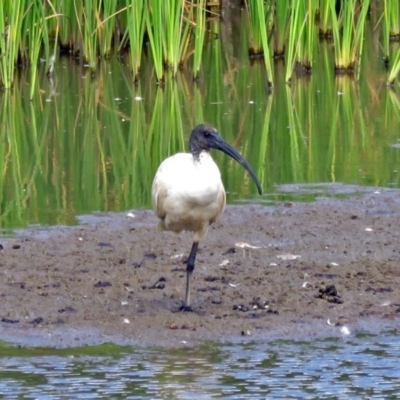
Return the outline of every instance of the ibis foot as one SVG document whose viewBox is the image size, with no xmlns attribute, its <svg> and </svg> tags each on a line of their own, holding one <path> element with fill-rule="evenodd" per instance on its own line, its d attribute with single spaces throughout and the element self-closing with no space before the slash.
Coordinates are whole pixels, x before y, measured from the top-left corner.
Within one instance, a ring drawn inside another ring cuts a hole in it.
<svg viewBox="0 0 400 400">
<path fill-rule="evenodd" d="M 184 312 L 194 312 L 193 308 L 191 306 L 185 305 L 183 304 L 179 309 L 179 311 Z"/>
</svg>

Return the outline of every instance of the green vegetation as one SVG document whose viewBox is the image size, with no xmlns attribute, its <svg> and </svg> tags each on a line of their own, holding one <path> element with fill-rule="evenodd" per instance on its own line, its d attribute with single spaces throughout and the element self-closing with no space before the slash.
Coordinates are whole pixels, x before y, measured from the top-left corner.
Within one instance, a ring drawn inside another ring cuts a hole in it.
<svg viewBox="0 0 400 400">
<path fill-rule="evenodd" d="M 194 80 L 200 77 L 204 47 L 213 41 L 211 26 L 221 12 L 218 0 L 134 0 L 73 0 L 69 1 L 57 0 L 5 0 L 0 3 L 0 86 L 10 89 L 14 82 L 15 68 L 29 66 L 31 70 L 32 88 L 31 99 L 34 91 L 39 57 L 43 57 L 49 70 L 60 52 L 68 52 L 79 59 L 81 64 L 89 69 L 92 74 L 96 73 L 100 59 L 118 55 L 129 60 L 133 79 L 137 82 L 143 57 L 151 58 L 154 68 L 155 80 L 160 83 L 176 76 L 179 70 L 189 69 Z M 262 58 L 270 87 L 276 83 L 272 57 L 284 57 L 286 67 L 286 81 L 290 81 L 295 70 L 313 72 L 315 54 L 318 47 L 318 35 L 332 41 L 335 55 L 334 66 L 337 72 L 354 74 L 357 78 L 363 50 L 365 32 L 368 27 L 378 34 L 383 52 L 382 57 L 390 67 L 388 83 L 392 84 L 400 72 L 398 50 L 393 51 L 393 42 L 400 40 L 400 4 L 398 0 L 385 0 L 381 2 L 373 0 L 310 0 L 299 2 L 284 0 L 243 0 L 244 8 L 234 12 L 246 14 L 247 22 L 243 26 L 249 33 L 237 28 L 239 33 L 248 35 L 248 52 L 252 59 Z M 378 21 L 371 27 L 371 20 Z"/>
<path fill-rule="evenodd" d="M 216 39 L 213 46 L 205 46 L 202 67 L 205 74 L 216 74 L 219 79 L 201 79 L 194 84 L 190 73 L 179 73 L 159 87 L 148 77 L 155 71 L 151 62 L 143 63 L 139 85 L 133 85 L 129 67 L 115 58 L 99 61 L 95 79 L 91 78 L 90 70 L 69 64 L 69 59 L 63 57 L 55 68 L 54 85 L 45 75 L 45 65 L 39 66 L 38 84 L 31 101 L 28 96 L 30 89 L 23 78 L 15 81 L 14 90 L 2 92 L 0 98 L 0 162 L 2 169 L 0 176 L 0 228 L 10 228 L 31 223 L 52 224 L 75 224 L 76 216 L 94 211 L 124 210 L 150 206 L 150 185 L 157 167 L 167 156 L 186 149 L 189 132 L 199 122 L 206 121 L 218 127 L 222 135 L 250 161 L 261 180 L 267 194 L 262 201 L 285 200 L 291 198 L 275 191 L 275 185 L 285 183 L 342 182 L 400 188 L 400 178 L 395 168 L 400 161 L 398 145 L 398 127 L 400 115 L 400 99 L 394 90 L 382 90 L 380 69 L 363 62 L 361 74 L 368 72 L 369 79 L 356 82 L 351 76 L 343 75 L 334 78 L 332 43 L 321 42 L 321 54 L 314 62 L 319 65 L 307 79 L 292 79 L 290 86 L 285 83 L 283 68 L 275 68 L 275 74 L 282 74 L 271 92 L 266 86 L 267 72 L 262 62 L 256 62 L 247 68 L 238 67 L 248 58 L 248 42 L 246 36 L 233 50 L 235 57 Z M 213 155 L 219 165 L 230 202 L 240 199 L 259 199 L 251 182 L 240 166 L 216 151 Z M 214 35 L 221 34 L 219 21 L 214 21 L 210 27 Z M 365 49 L 373 43 L 370 39 Z"/>
<path fill-rule="evenodd" d="M 272 83 L 272 78 L 273 74 L 272 67 L 270 46 L 268 36 L 270 36 L 272 19 L 271 14 L 272 9 L 270 5 L 264 4 L 264 0 L 251 0 L 246 2 L 249 19 L 249 23 L 251 42 L 250 40 L 249 54 L 251 58 L 263 58 L 268 75 L 268 79 L 270 86 Z"/>
</svg>

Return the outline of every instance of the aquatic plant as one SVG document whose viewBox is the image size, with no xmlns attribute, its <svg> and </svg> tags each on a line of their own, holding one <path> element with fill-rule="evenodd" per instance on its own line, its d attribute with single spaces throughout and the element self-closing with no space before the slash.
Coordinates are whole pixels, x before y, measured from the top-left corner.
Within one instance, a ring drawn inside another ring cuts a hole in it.
<svg viewBox="0 0 400 400">
<path fill-rule="evenodd" d="M 130 48 L 129 53 L 131 68 L 135 81 L 138 81 L 138 75 L 140 70 L 143 47 L 144 33 L 145 33 L 144 2 L 140 1 L 136 1 L 126 0 L 126 22 L 127 28 L 121 41 L 118 51 L 121 52 L 124 47 L 129 43 Z"/>
<path fill-rule="evenodd" d="M 362 52 L 365 25 L 370 3 L 370 0 L 364 0 L 360 3 L 356 0 L 349 0 L 341 3 L 339 14 L 337 17 L 336 4 L 335 0 L 327 0 L 329 3 L 329 9 L 331 16 L 335 56 L 335 68 L 337 72 L 348 72 L 353 73 L 357 62 L 361 56 Z"/>
<path fill-rule="evenodd" d="M 166 3 L 162 0 L 154 0 L 152 3 L 153 8 L 147 7 L 145 9 L 146 33 L 147 33 L 149 45 L 154 65 L 156 75 L 158 82 L 164 81 L 163 56 L 163 25 L 165 21 L 163 19 L 163 14 L 161 8 Z"/>
<path fill-rule="evenodd" d="M 36 87 L 37 74 L 41 50 L 44 50 L 44 58 L 49 66 L 50 60 L 50 43 L 49 41 L 50 37 L 48 31 L 48 21 L 51 17 L 46 17 L 43 7 L 36 2 L 33 2 L 27 11 L 31 11 L 30 18 L 25 18 L 22 24 L 27 24 L 27 26 L 22 28 L 29 33 L 26 37 L 26 45 L 24 46 L 27 50 L 26 60 L 31 64 L 30 71 L 30 98 L 33 98 Z"/>
<path fill-rule="evenodd" d="M 82 40 L 81 59 L 83 62 L 89 69 L 93 74 L 96 70 L 97 66 L 97 55 L 98 35 L 96 34 L 97 22 L 96 18 L 97 14 L 96 0 L 83 0 L 82 17 L 81 21 L 79 15 L 75 16 L 79 22 L 79 29 Z"/>
<path fill-rule="evenodd" d="M 0 64 L 0 72 L 1 82 L 4 88 L 8 89 L 13 85 L 15 68 L 18 59 L 20 47 L 20 43 L 22 32 L 22 25 L 23 17 L 26 11 L 27 7 L 26 1 L 21 0 L 14 3 L 0 1 L 0 47 L 1 51 Z"/>
<path fill-rule="evenodd" d="M 385 22 L 385 32 L 387 32 L 390 40 L 400 40 L 400 2 L 396 0 L 384 0 L 384 6 L 383 15 Z"/>
<path fill-rule="evenodd" d="M 193 69 L 193 78 L 198 80 L 200 69 L 205 39 L 206 27 L 206 0 L 200 0 L 194 10 L 195 11 L 194 44 Z"/>
<path fill-rule="evenodd" d="M 291 10 L 291 14 L 289 31 L 288 40 L 288 48 L 286 58 L 286 77 L 285 75 L 286 83 L 290 81 L 294 68 L 296 61 L 301 53 L 301 49 L 304 45 L 303 41 L 304 41 L 303 37 L 305 29 L 307 18 L 308 13 L 306 5 L 302 2 L 298 2 Z"/>
<path fill-rule="evenodd" d="M 273 28 L 274 44 L 273 55 L 275 58 L 284 56 L 286 44 L 288 29 L 288 23 L 290 19 L 290 13 L 291 9 L 288 5 L 286 1 L 276 0 L 274 6 L 274 30 Z"/>
<path fill-rule="evenodd" d="M 58 52 L 70 54 L 79 58 L 81 65 L 87 66 L 92 73 L 96 71 L 99 59 L 108 57 L 115 51 L 122 58 L 129 57 L 133 78 L 137 82 L 142 61 L 147 55 L 154 68 L 153 81 L 163 82 L 167 79 L 175 78 L 179 70 L 188 70 L 195 80 L 200 77 L 204 46 L 216 37 L 209 33 L 212 18 L 217 24 L 219 13 L 219 0 L 211 2 L 207 0 L 122 0 L 75 0 L 68 2 L 60 0 L 31 1 L 23 0 L 15 2 L 5 0 L 0 3 L 0 85 L 5 88 L 13 87 L 15 67 L 29 67 L 31 80 L 35 80 L 40 56 L 44 59 L 49 70 Z M 290 81 L 294 71 L 306 72 L 311 71 L 316 48 L 316 30 L 319 29 L 320 35 L 333 41 L 335 56 L 334 66 L 337 72 L 354 72 L 362 54 L 364 33 L 370 11 L 378 22 L 374 28 L 379 33 L 386 63 L 390 65 L 390 83 L 397 74 L 396 52 L 391 49 L 390 43 L 400 38 L 400 2 L 396 0 L 385 0 L 379 3 L 373 3 L 369 0 L 349 0 L 339 2 L 335 0 L 310 0 L 299 2 L 284 0 L 245 0 L 246 32 L 241 31 L 248 39 L 248 52 L 252 62 L 263 59 L 269 86 L 275 85 L 273 58 L 284 58 L 286 67 L 285 80 Z M 32 90 L 36 87 L 33 81 Z"/>
<path fill-rule="evenodd" d="M 270 4 L 266 3 L 262 0 L 246 0 L 245 2 L 249 17 L 250 24 L 249 25 L 250 29 L 251 41 L 249 49 L 249 54 L 251 58 L 263 58 L 268 75 L 268 82 L 271 87 L 273 84 L 273 72 L 271 51 L 268 37 L 272 27 L 272 8 Z"/>
<path fill-rule="evenodd" d="M 387 80 L 387 84 L 389 85 L 393 85 L 395 81 L 395 80 L 398 75 L 400 71 L 400 47 L 398 43 L 396 47 L 397 49 L 396 54 L 393 59 Z"/>
<path fill-rule="evenodd" d="M 392 85 L 400 71 L 400 48 L 396 44 L 400 39 L 400 2 L 393 0 L 384 0 L 383 17 L 383 38 L 384 60 L 386 65 L 390 66 L 387 82 L 388 85 Z"/>
</svg>

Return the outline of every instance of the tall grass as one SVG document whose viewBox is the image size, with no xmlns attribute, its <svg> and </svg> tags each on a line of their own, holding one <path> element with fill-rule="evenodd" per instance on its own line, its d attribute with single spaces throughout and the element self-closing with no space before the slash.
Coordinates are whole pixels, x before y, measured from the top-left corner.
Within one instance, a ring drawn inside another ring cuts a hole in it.
<svg viewBox="0 0 400 400">
<path fill-rule="evenodd" d="M 5 1 L 0 2 L 0 47 L 1 51 L 0 64 L 0 74 L 2 86 L 7 89 L 11 88 L 14 78 L 15 67 L 17 63 L 19 54 L 22 31 L 22 26 L 23 18 L 27 8 L 27 1 L 20 0 L 22 1 L 16 1 L 14 5 L 11 1 L 7 2 Z"/>
<path fill-rule="evenodd" d="M 15 67 L 29 66 L 34 89 L 39 60 L 42 56 L 50 67 L 51 55 L 57 60 L 57 52 L 68 52 L 79 57 L 81 63 L 95 73 L 100 58 L 108 58 L 117 51 L 123 59 L 127 48 L 134 81 L 138 81 L 142 59 L 147 55 L 154 68 L 155 81 L 161 82 L 176 77 L 180 70 L 189 71 L 194 79 L 199 79 L 202 64 L 204 47 L 213 44 L 208 33 L 210 29 L 210 17 L 218 16 L 218 1 L 212 2 L 205 0 L 74 0 L 70 1 L 54 0 L 35 1 L 21 0 L 17 1 L 5 0 L 0 3 L 0 85 L 4 88 L 11 88 L 14 81 Z M 332 36 L 335 55 L 334 66 L 338 72 L 353 72 L 362 55 L 365 27 L 367 23 L 371 0 L 310 0 L 299 2 L 287 0 L 245 0 L 245 12 L 248 17 L 245 33 L 236 27 L 238 37 L 244 34 L 250 38 L 248 48 L 251 59 L 263 58 L 269 86 L 275 83 L 273 57 L 285 58 L 286 71 L 285 78 L 289 82 L 297 65 L 304 71 L 311 71 L 316 50 L 316 29 L 323 35 Z M 400 2 L 396 0 L 386 0 L 373 3 L 372 12 L 383 15 L 378 25 L 387 62 L 391 62 L 390 82 L 398 72 L 395 54 L 389 55 L 389 44 L 400 37 Z"/>
<path fill-rule="evenodd" d="M 42 67 L 33 100 L 29 100 L 29 88 L 22 79 L 15 79 L 14 90 L 0 93 L 0 161 L 2 168 L 0 179 L 0 226 L 7 227 L 35 222 L 75 224 L 75 215 L 97 210 L 121 210 L 150 206 L 149 188 L 155 171 L 161 160 L 174 152 L 186 150 L 190 128 L 203 120 L 218 127 L 222 135 L 248 158 L 261 178 L 267 193 L 262 201 L 268 202 L 291 197 L 276 190 L 281 183 L 324 182 L 360 182 L 363 174 L 366 184 L 400 185 L 398 175 L 387 165 L 398 165 L 399 152 L 386 144 L 398 142 L 399 102 L 394 91 L 388 90 L 372 93 L 370 87 L 379 87 L 379 80 L 355 82 L 352 76 L 334 77 L 332 44 L 324 41 L 322 47 L 326 61 L 322 61 L 323 67 L 314 69 L 311 79 L 293 80 L 291 86 L 286 85 L 282 69 L 275 68 L 277 78 L 273 93 L 269 94 L 265 87 L 266 71 L 262 63 L 255 63 L 248 68 L 241 67 L 248 59 L 248 40 L 242 36 L 234 49 L 234 57 L 226 56 L 222 41 L 216 40 L 213 46 L 205 46 L 202 68 L 206 77 L 214 71 L 218 79 L 201 79 L 193 84 L 191 73 L 179 73 L 174 81 L 166 81 L 161 89 L 147 78 L 153 69 L 151 63 L 143 64 L 139 85 L 132 85 L 132 76 L 126 65 L 113 58 L 98 61 L 96 79 L 82 79 L 82 69 L 72 63 L 65 69 L 70 60 L 62 58 L 55 78 L 57 93 L 47 102 L 51 86 Z M 242 169 L 223 155 L 213 154 L 221 170 L 230 201 L 251 198 L 256 191 Z M 213 33 L 218 34 L 220 25 L 215 20 L 211 27 Z M 22 70 L 22 74 L 30 75 L 30 70 Z"/>
<path fill-rule="evenodd" d="M 329 11 L 331 15 L 333 36 L 335 55 L 335 69 L 339 72 L 354 72 L 355 67 L 357 62 L 361 56 L 362 52 L 365 26 L 369 8 L 370 0 L 364 0 L 360 3 L 356 0 L 349 0 L 341 3 L 340 14 L 336 17 L 335 0 L 327 0 L 329 3 Z"/>
<path fill-rule="evenodd" d="M 109 57 L 111 53 L 113 44 L 113 38 L 116 32 L 116 26 L 117 0 L 104 0 L 98 3 L 97 16 L 98 21 L 97 24 L 96 33 L 98 36 L 100 57 Z"/>
<path fill-rule="evenodd" d="M 290 82 L 294 68 L 296 60 L 296 55 L 298 52 L 299 42 L 298 38 L 302 33 L 303 29 L 304 31 L 305 20 L 301 18 L 301 12 L 300 14 L 301 7 L 296 7 L 294 13 L 292 10 L 290 21 L 288 44 L 286 59 L 286 73 L 285 78 L 286 82 Z"/>
<path fill-rule="evenodd" d="M 331 14 L 331 5 L 329 1 L 327 1 L 323 0 L 319 2 L 319 35 L 322 37 L 326 37 L 328 38 L 332 36 L 332 20 L 335 16 Z"/>
<path fill-rule="evenodd" d="M 389 34 L 389 38 L 392 40 L 400 40 L 400 2 L 393 0 L 384 0 L 384 9 L 385 29 Z"/>
<path fill-rule="evenodd" d="M 391 66 L 387 80 L 387 84 L 389 85 L 393 85 L 395 81 L 395 80 L 400 72 L 400 45 L 397 43 L 392 46 L 396 48 L 395 55 L 391 64 Z"/>
<path fill-rule="evenodd" d="M 97 48 L 99 36 L 96 34 L 97 20 L 97 6 L 96 1 L 102 2 L 99 0 L 83 0 L 82 19 L 79 14 L 75 15 L 78 22 L 81 39 L 81 59 L 85 65 L 89 68 L 92 73 L 96 72 L 97 66 Z M 78 9 L 75 10 L 78 14 Z"/>
<path fill-rule="evenodd" d="M 305 28 L 303 31 L 302 37 L 301 35 L 298 59 L 299 64 L 306 70 L 309 71 L 312 69 L 313 59 L 315 53 L 314 51 L 317 37 L 316 30 L 316 25 L 315 21 L 318 4 L 318 0 L 308 0 L 306 8 L 303 4 L 303 10 L 302 12 L 305 23 Z M 297 7 L 302 7 L 298 5 Z"/>
<path fill-rule="evenodd" d="M 400 41 L 400 2 L 393 0 L 384 0 L 383 17 L 383 37 L 384 59 L 386 64 L 391 66 L 390 67 L 387 83 L 388 85 L 392 85 L 400 71 L 400 49 L 396 42 Z M 393 49 L 392 54 L 391 53 L 391 48 Z"/>
<path fill-rule="evenodd" d="M 138 75 L 140 70 L 144 36 L 145 30 L 145 21 L 144 14 L 145 4 L 141 1 L 136 1 L 126 0 L 127 28 L 120 45 L 119 50 L 121 52 L 123 47 L 129 42 L 130 50 L 129 52 L 131 68 L 135 81 L 138 81 Z"/>
<path fill-rule="evenodd" d="M 248 11 L 250 24 L 249 22 L 251 41 L 249 51 L 250 58 L 255 58 L 262 57 L 268 74 L 268 82 L 272 87 L 273 76 L 272 58 L 268 36 L 272 28 L 272 19 L 271 15 L 273 10 L 270 4 L 266 3 L 262 0 L 246 0 L 246 6 Z"/>
<path fill-rule="evenodd" d="M 288 23 L 290 19 L 290 8 L 285 1 L 275 0 L 274 17 L 274 57 L 283 57 L 285 52 L 286 43 L 288 30 Z"/>
<path fill-rule="evenodd" d="M 78 33 L 75 15 L 75 1 L 54 0 L 52 3 L 54 8 L 58 13 L 59 15 L 56 22 L 57 24 L 54 28 L 54 30 L 58 29 L 59 31 L 58 37 L 60 46 L 62 50 L 65 49 L 68 51 L 72 51 L 75 45 L 78 38 Z"/>
<path fill-rule="evenodd" d="M 154 7 L 146 7 L 145 10 L 146 32 L 148 36 L 149 45 L 153 60 L 156 75 L 158 83 L 164 81 L 163 56 L 163 37 L 164 33 L 163 28 L 164 23 L 162 9 L 164 3 L 165 7 L 165 2 L 161 0 L 155 0 L 150 4 Z"/>
<path fill-rule="evenodd" d="M 199 0 L 196 8 L 195 9 L 195 16 L 194 45 L 193 70 L 193 78 L 198 80 L 199 76 L 201 63 L 205 39 L 206 31 L 206 0 Z"/>
</svg>

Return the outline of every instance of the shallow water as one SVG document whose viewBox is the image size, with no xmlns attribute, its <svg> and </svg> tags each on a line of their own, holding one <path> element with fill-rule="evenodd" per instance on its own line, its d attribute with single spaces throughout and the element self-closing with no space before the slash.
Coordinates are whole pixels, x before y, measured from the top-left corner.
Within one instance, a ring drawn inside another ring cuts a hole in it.
<svg viewBox="0 0 400 400">
<path fill-rule="evenodd" d="M 398 168 L 400 157 L 398 128 L 400 123 L 400 96 L 382 84 L 386 78 L 381 49 L 376 46 L 380 30 L 374 30 L 374 21 L 368 22 L 359 78 L 346 76 L 334 76 L 332 44 L 326 41 L 318 42 L 312 74 L 295 76 L 290 85 L 285 84 L 284 63 L 275 63 L 275 85 L 272 92 L 265 87 L 266 77 L 263 61 L 250 61 L 248 57 L 248 30 L 230 27 L 216 21 L 212 28 L 218 40 L 208 41 L 204 51 L 201 79 L 193 83 L 190 72 L 180 72 L 175 80 L 169 80 L 165 86 L 156 85 L 152 62 L 144 57 L 139 85 L 133 84 L 127 57 L 99 61 L 97 74 L 91 77 L 89 71 L 76 64 L 74 58 L 60 57 L 56 62 L 53 80 L 48 78 L 42 69 L 34 99 L 29 99 L 29 86 L 23 73 L 14 89 L 0 94 L 0 139 L 3 144 L 0 153 L 0 163 L 3 167 L 0 179 L 0 228 L 12 229 L 33 224 L 77 224 L 77 216 L 95 211 L 121 211 L 150 206 L 150 188 L 155 171 L 162 160 L 175 152 L 186 151 L 190 131 L 196 124 L 205 121 L 217 127 L 224 138 L 239 150 L 251 163 L 263 186 L 264 195 L 260 198 L 253 183 L 240 165 L 216 151 L 212 153 L 221 171 L 229 202 L 247 201 L 267 204 L 272 200 L 310 200 L 316 192 L 307 195 L 295 189 L 296 185 L 340 184 L 392 188 L 400 188 Z M 293 185 L 291 196 L 281 194 L 280 185 Z"/>
<path fill-rule="evenodd" d="M 373 34 L 374 22 L 368 26 L 359 82 L 346 76 L 334 78 L 332 71 L 332 48 L 330 43 L 320 44 L 312 76 L 294 77 L 291 86 L 285 85 L 282 65 L 275 64 L 276 80 L 272 93 L 265 88 L 266 77 L 262 62 L 249 63 L 246 30 L 235 30 L 236 42 L 216 40 L 206 47 L 201 79 L 196 84 L 182 74 L 162 88 L 155 84 L 151 63 L 144 64 L 140 84 L 135 86 L 124 59 L 100 62 L 97 76 L 93 77 L 69 58 L 61 58 L 56 61 L 54 80 L 49 80 L 42 71 L 37 94 L 31 101 L 28 96 L 29 85 L 22 78 L 12 91 L 0 93 L 0 122 L 1 128 L 0 227 L 10 236 L 15 228 L 35 224 L 50 225 L 79 223 L 79 215 L 100 211 L 119 211 L 150 206 L 150 186 L 155 171 L 161 160 L 176 152 L 185 150 L 190 129 L 199 122 L 206 121 L 216 126 L 227 140 L 240 150 L 253 166 L 262 183 L 265 194 L 260 199 L 254 186 L 242 169 L 222 155 L 214 155 L 221 170 L 229 202 L 255 202 L 266 205 L 279 201 L 311 201 L 320 196 L 344 197 L 358 195 L 364 187 L 399 188 L 399 150 L 400 96 L 382 85 L 386 77 Z M 175 350 L 131 348 L 112 346 L 57 351 L 52 349 L 0 349 L 0 394 L 9 399 L 98 398 L 198 399 L 221 398 L 241 399 L 268 398 L 395 398 L 399 390 L 399 342 L 397 332 L 375 336 L 351 336 L 345 339 L 305 342 L 282 342 L 204 345 L 199 348 L 184 347 Z"/>
<path fill-rule="evenodd" d="M 179 349 L 150 349 L 122 347 L 105 345 L 94 348 L 82 348 L 63 350 L 40 349 L 32 350 L 19 349 L 3 351 L 0 360 L 0 393 L 7 399 L 95 398 L 164 399 L 209 399 L 213 398 L 236 399 L 279 398 L 338 398 L 396 398 L 400 388 L 400 367 L 398 362 L 400 353 L 399 335 L 395 330 L 378 336 L 357 334 L 341 338 L 318 340 L 311 342 L 279 341 L 263 343 L 245 342 L 233 344 L 220 344 L 206 343 L 198 347 L 183 347 Z"/>
</svg>

